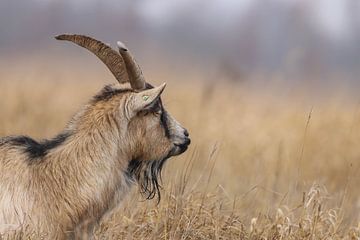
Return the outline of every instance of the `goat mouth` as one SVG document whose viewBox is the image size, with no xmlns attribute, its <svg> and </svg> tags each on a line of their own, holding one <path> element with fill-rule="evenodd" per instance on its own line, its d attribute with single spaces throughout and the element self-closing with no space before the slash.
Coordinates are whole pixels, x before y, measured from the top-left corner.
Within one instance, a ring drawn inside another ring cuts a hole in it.
<svg viewBox="0 0 360 240">
<path fill-rule="evenodd" d="M 174 144 L 173 155 L 174 156 L 175 156 L 179 155 L 183 153 L 188 149 L 188 145 L 184 144 Z"/>
</svg>

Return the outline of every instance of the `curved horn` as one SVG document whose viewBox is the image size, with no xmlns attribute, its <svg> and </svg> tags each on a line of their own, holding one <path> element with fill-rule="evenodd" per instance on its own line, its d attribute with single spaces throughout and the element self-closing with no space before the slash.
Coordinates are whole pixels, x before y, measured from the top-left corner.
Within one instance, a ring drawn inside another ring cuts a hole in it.
<svg viewBox="0 0 360 240">
<path fill-rule="evenodd" d="M 142 90 L 146 88 L 146 83 L 142 72 L 139 66 L 130 52 L 127 48 L 123 43 L 119 41 L 117 44 L 118 45 L 120 54 L 124 60 L 129 78 L 130 83 L 133 88 L 134 89 L 138 90 Z"/>
<path fill-rule="evenodd" d="M 124 83 L 128 82 L 128 77 L 124 61 L 120 54 L 107 45 L 95 39 L 82 35 L 72 35 L 64 34 L 54 37 L 58 40 L 65 40 L 70 41 L 78 45 L 87 49 L 94 54 L 105 64 L 115 77 L 119 83 Z"/>
</svg>

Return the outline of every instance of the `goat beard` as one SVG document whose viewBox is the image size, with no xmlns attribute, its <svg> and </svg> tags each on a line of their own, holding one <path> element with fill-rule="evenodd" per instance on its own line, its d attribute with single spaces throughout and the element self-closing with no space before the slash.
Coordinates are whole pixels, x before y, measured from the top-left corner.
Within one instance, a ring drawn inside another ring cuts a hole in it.
<svg viewBox="0 0 360 240">
<path fill-rule="evenodd" d="M 139 186 L 141 194 L 148 200 L 154 199 L 157 195 L 158 203 L 159 205 L 161 198 L 161 194 L 160 192 L 162 179 L 161 175 L 162 169 L 165 163 L 171 156 L 170 152 L 166 157 L 158 160 L 149 160 L 135 159 L 131 160 L 128 166 L 127 170 L 127 174 L 131 180 L 136 181 Z"/>
</svg>

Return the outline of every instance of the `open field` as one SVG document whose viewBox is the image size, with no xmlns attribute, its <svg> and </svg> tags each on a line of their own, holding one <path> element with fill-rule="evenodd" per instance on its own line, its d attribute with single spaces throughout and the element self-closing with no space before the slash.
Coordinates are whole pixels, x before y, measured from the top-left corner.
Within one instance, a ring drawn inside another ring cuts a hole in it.
<svg viewBox="0 0 360 240">
<path fill-rule="evenodd" d="M 219 83 L 192 82 L 198 75 L 183 81 L 179 78 L 169 79 L 167 74 L 149 73 L 149 81 L 156 84 L 168 81 L 168 86 L 163 96 L 166 107 L 189 131 L 192 139 L 192 145 L 184 155 L 170 160 L 165 168 L 161 203 L 157 206 L 156 201 L 145 201 L 136 189 L 112 218 L 102 223 L 97 230 L 97 239 L 360 239 L 360 98 L 334 90 L 317 94 L 295 86 L 282 88 L 264 84 L 259 87 L 246 83 Z M 60 66 L 55 73 L 51 68 L 26 66 L 18 71 L 7 69 L 4 63 L 0 75 L 0 136 L 19 134 L 29 135 L 38 139 L 51 137 L 60 131 L 72 114 L 106 83 L 116 83 L 109 74 L 104 77 L 104 72 L 65 71 L 60 74 Z"/>
</svg>

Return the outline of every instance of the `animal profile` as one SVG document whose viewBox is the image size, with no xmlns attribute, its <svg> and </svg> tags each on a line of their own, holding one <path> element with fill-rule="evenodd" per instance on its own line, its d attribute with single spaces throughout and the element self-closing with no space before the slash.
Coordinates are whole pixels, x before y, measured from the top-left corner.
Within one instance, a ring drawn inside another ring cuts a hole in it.
<svg viewBox="0 0 360 240">
<path fill-rule="evenodd" d="M 155 87 L 146 82 L 141 70 L 131 53 L 123 43 L 118 42 L 118 51 L 99 41 L 86 36 L 64 34 L 56 37 L 56 39 L 69 41 L 87 49 L 98 57 L 112 73 L 120 84 L 106 86 L 84 106 L 74 116 L 59 135 L 50 140 L 37 141 L 27 136 L 12 136 L 0 138 L 0 236 L 25 225 L 28 230 L 44 233 L 47 239 L 63 239 L 80 238 L 84 232 L 88 233 L 90 239 L 94 228 L 99 221 L 117 207 L 127 194 L 132 186 L 137 184 L 146 198 L 151 199 L 157 196 L 160 200 L 159 177 L 165 162 L 171 157 L 179 155 L 186 151 L 190 143 L 189 134 L 165 109 L 160 96 L 165 88 L 166 84 Z M 127 82 L 131 87 L 124 87 Z"/>
</svg>

